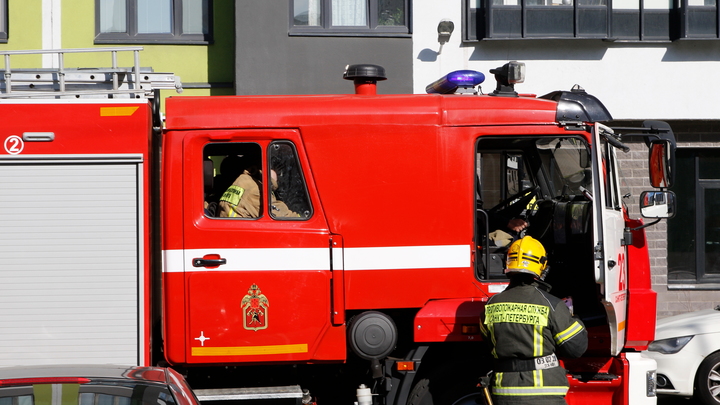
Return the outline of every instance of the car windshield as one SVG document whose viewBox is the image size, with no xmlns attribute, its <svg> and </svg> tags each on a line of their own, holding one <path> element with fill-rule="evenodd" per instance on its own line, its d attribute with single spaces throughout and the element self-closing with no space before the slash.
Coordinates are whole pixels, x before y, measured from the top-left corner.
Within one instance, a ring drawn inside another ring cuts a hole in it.
<svg viewBox="0 0 720 405">
<path fill-rule="evenodd" d="M 536 142 L 537 150 L 541 157 L 543 168 L 550 183 L 549 188 L 555 198 L 565 195 L 578 195 L 583 193 L 583 189 L 590 189 L 592 180 L 590 167 L 591 159 L 586 145 L 582 140 L 575 138 L 542 138 Z"/>
<path fill-rule="evenodd" d="M 0 405 L 176 405 L 176 400 L 164 385 L 129 382 L 93 382 L 81 384 L 75 383 L 18 385 L 0 388 Z"/>
</svg>

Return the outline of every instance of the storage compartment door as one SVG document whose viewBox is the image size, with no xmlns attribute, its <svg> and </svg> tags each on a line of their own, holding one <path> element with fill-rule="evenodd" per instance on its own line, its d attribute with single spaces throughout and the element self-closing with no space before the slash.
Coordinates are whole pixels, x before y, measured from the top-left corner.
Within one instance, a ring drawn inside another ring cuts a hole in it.
<svg viewBox="0 0 720 405">
<path fill-rule="evenodd" d="M 0 294 L 0 366 L 69 363 L 111 363 L 133 365 L 138 364 L 141 354 L 137 336 L 142 336 L 138 320 L 139 306 L 138 286 L 144 282 L 139 276 L 138 237 L 143 234 L 138 218 L 139 163 L 104 161 L 94 163 L 0 159 Z"/>
</svg>

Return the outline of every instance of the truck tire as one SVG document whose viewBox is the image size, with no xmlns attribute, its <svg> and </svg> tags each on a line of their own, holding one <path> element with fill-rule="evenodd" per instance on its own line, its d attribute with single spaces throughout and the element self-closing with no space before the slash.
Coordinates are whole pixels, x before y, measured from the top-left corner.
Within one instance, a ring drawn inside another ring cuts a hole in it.
<svg viewBox="0 0 720 405">
<path fill-rule="evenodd" d="M 696 379 L 695 394 L 695 398 L 705 405 L 720 405 L 720 352 L 716 352 L 706 357 L 698 369 Z"/>
<path fill-rule="evenodd" d="M 478 378 L 470 373 L 451 373 L 435 372 L 432 376 L 420 379 L 415 385 L 411 391 L 406 405 L 486 405 L 482 390 L 477 386 Z"/>
</svg>

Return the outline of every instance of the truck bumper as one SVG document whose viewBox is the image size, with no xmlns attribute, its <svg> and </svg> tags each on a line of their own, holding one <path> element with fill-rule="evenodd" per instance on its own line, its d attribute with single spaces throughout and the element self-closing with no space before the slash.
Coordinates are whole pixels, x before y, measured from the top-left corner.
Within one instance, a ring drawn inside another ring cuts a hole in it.
<svg viewBox="0 0 720 405">
<path fill-rule="evenodd" d="M 656 389 L 657 385 L 656 376 L 657 365 L 655 360 L 645 356 L 641 353 L 626 353 L 626 358 L 629 364 L 629 380 L 628 389 L 629 403 L 636 404 L 657 404 Z"/>
</svg>

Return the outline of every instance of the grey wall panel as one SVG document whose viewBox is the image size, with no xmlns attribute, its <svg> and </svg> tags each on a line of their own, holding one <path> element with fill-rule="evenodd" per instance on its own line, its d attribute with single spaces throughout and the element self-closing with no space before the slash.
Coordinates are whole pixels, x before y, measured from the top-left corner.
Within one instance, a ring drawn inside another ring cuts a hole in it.
<svg viewBox="0 0 720 405">
<path fill-rule="evenodd" d="M 0 164 L 0 309 L 0 365 L 64 363 L 105 363 L 138 364 L 138 335 L 139 229 L 138 193 L 139 177 L 137 164 Z"/>
<path fill-rule="evenodd" d="M 378 94 L 401 94 L 412 93 L 412 38 L 358 37 L 304 37 L 288 35 L 289 25 L 289 7 L 286 1 L 258 1 L 236 0 L 236 53 L 235 57 L 236 93 L 242 95 L 273 94 L 345 94 L 355 92 L 352 82 L 341 79 L 345 66 L 349 64 L 368 63 L 380 65 L 385 68 L 388 80 L 379 82 Z"/>
</svg>

